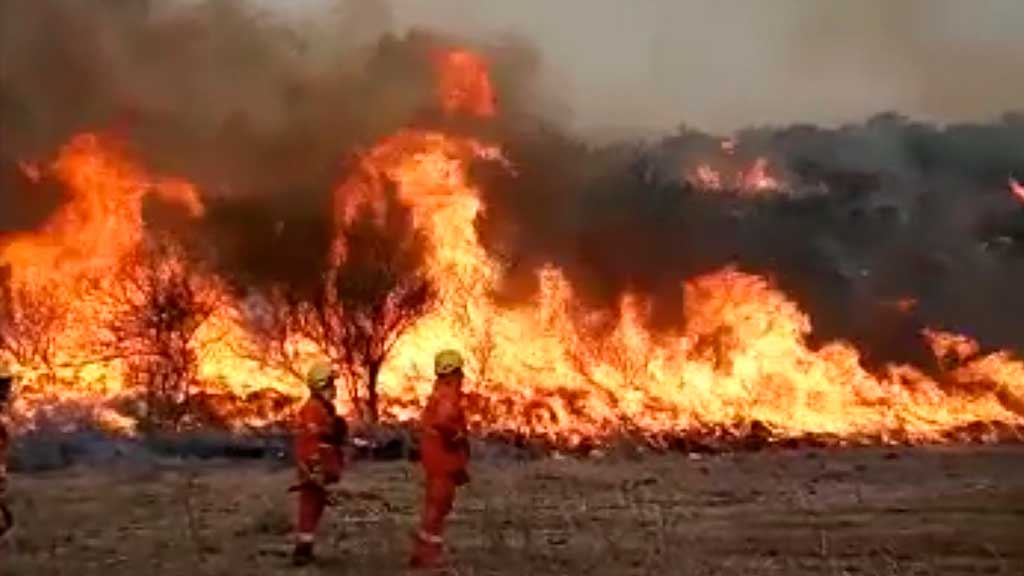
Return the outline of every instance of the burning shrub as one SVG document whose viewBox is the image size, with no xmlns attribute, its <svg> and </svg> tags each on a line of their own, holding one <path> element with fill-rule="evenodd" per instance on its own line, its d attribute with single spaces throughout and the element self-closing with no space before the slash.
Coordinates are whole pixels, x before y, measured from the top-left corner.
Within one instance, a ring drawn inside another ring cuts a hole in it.
<svg viewBox="0 0 1024 576">
<path fill-rule="evenodd" d="M 0 356 L 7 356 L 22 366 L 31 366 L 41 373 L 33 380 L 44 386 L 56 381 L 56 370 L 58 363 L 59 337 L 63 330 L 66 314 L 58 295 L 48 285 L 29 287 L 12 282 L 9 267 L 0 267 Z"/>
<path fill-rule="evenodd" d="M 378 218 L 368 209 L 360 210 L 354 218 L 338 232 L 336 256 L 323 273 L 321 285 L 311 298 L 304 298 L 300 292 L 281 289 L 269 297 L 253 325 L 264 346 L 264 353 L 295 373 L 302 348 L 294 346 L 298 340 L 310 343 L 343 369 L 351 402 L 363 420 L 374 423 L 379 420 L 381 408 L 378 387 L 381 368 L 404 333 L 429 310 L 434 296 L 434 290 L 422 267 L 423 239 L 412 226 L 407 213 L 395 204 Z"/>
<path fill-rule="evenodd" d="M 110 341 L 103 344 L 124 359 L 125 377 L 128 390 L 139 390 L 142 398 L 142 421 L 150 427 L 179 427 L 188 414 L 197 385 L 198 353 L 195 338 L 200 327 L 214 312 L 218 304 L 216 291 L 193 271 L 176 246 L 163 239 L 150 239 L 122 260 L 118 276 L 107 296 L 111 301 L 113 320 L 108 328 Z"/>
<path fill-rule="evenodd" d="M 319 306 L 328 334 L 328 345 L 347 372 L 350 382 L 364 381 L 366 390 L 365 416 L 373 423 L 379 419 L 378 377 L 383 364 L 402 335 L 429 309 L 433 296 L 433 289 L 422 267 L 422 237 L 411 232 L 412 228 L 402 210 L 389 209 L 383 222 L 376 222 L 365 212 L 341 232 L 341 240 L 345 256 L 338 267 L 331 270 Z M 352 387 L 354 398 L 358 400 L 358 387 Z"/>
</svg>

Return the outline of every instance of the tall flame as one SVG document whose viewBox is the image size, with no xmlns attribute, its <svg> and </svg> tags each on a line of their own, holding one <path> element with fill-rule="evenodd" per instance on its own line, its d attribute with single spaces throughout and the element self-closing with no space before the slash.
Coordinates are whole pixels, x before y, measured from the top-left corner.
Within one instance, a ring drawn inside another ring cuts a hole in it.
<svg viewBox="0 0 1024 576">
<path fill-rule="evenodd" d="M 194 217 L 202 216 L 204 209 L 195 187 L 186 181 L 151 177 L 131 161 L 114 143 L 102 139 L 96 134 L 87 133 L 74 137 L 61 151 L 49 171 L 66 186 L 72 197 L 37 233 L 11 239 L 0 250 L 0 261 L 10 264 L 15 271 L 46 276 L 51 280 L 108 270 L 141 239 L 143 201 L 149 194 L 180 205 Z M 24 162 L 23 168 L 37 180 L 41 177 L 39 167 Z"/>
<path fill-rule="evenodd" d="M 439 99 L 442 109 L 449 114 L 462 113 L 484 118 L 492 117 L 497 113 L 496 94 L 491 82 L 488 65 L 481 56 L 465 50 L 446 50 L 436 57 Z"/>
<path fill-rule="evenodd" d="M 470 162 L 500 158 L 494 149 L 473 141 L 431 132 L 406 131 L 384 141 L 364 158 L 374 170 L 397 185 L 399 199 L 412 208 L 417 225 L 430 239 L 429 270 L 442 295 L 441 305 L 405 337 L 382 377 L 386 397 L 394 398 L 393 418 L 412 416 L 406 407 L 423 396 L 429 385 L 429 357 L 434 349 L 453 346 L 467 351 L 479 409 L 474 413 L 481 428 L 530 433 L 571 442 L 625 430 L 654 434 L 715 424 L 728 426 L 759 420 L 782 436 L 813 432 L 852 436 L 935 438 L 952 429 L 977 421 L 1020 421 L 1023 415 L 1009 410 L 997 395 L 965 396 L 907 366 L 892 366 L 883 378 L 862 369 L 856 349 L 841 341 L 813 350 L 807 342 L 812 323 L 791 301 L 764 279 L 728 268 L 685 284 L 685 314 L 675 335 L 658 337 L 644 330 L 645 304 L 637 296 L 625 298 L 611 332 L 596 329 L 609 320 L 581 309 L 562 273 L 553 267 L 540 272 L 541 291 L 533 302 L 511 309 L 496 306 L 490 298 L 502 271 L 481 246 L 473 224 L 485 207 L 466 175 Z M 1024 364 L 1003 355 L 987 358 L 984 375 L 1015 374 Z M 1000 376 L 1005 397 L 1022 397 L 1024 381 Z M 980 363 L 953 375 L 962 380 L 984 368 Z M 341 186 L 372 190 L 370 183 L 358 178 Z"/>
</svg>

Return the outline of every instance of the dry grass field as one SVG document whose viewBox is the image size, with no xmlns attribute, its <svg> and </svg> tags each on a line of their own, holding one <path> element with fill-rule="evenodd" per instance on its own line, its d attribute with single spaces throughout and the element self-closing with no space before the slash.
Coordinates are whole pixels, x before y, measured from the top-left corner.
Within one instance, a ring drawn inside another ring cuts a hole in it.
<svg viewBox="0 0 1024 576">
<path fill-rule="evenodd" d="M 474 483 L 463 493 L 451 521 L 449 574 L 565 575 L 718 574 L 738 575 L 873 575 L 1024 574 L 1024 447 L 971 448 L 946 448 L 771 451 L 692 457 L 683 455 L 611 456 L 602 459 L 492 460 L 474 465 Z M 289 469 L 262 464 L 166 462 L 158 466 L 133 464 L 14 476 L 12 497 L 21 525 L 0 551 L 0 574 L 32 576 L 360 574 L 371 575 L 402 574 L 418 505 L 419 474 L 415 465 L 406 463 L 358 463 L 345 480 L 346 501 L 330 512 L 323 527 L 320 564 L 299 571 L 290 567 L 284 555 L 290 527 Z"/>
</svg>

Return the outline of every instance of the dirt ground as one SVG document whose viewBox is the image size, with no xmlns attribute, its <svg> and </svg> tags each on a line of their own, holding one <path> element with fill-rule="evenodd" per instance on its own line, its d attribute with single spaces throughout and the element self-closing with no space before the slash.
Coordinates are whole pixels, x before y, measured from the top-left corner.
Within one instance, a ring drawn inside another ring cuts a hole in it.
<svg viewBox="0 0 1024 576">
<path fill-rule="evenodd" d="M 450 523 L 450 574 L 569 575 L 696 574 L 762 575 L 787 574 L 869 575 L 1024 574 L 1024 447 L 873 449 L 770 451 L 697 457 L 680 455 L 530 461 L 498 460 L 474 464 L 474 482 L 462 494 Z M 289 567 L 285 555 L 292 507 L 286 489 L 292 477 L 290 470 L 265 464 L 208 464 L 168 463 L 158 467 L 133 465 L 14 476 L 11 497 L 20 522 L 16 535 L 0 547 L 0 575 L 156 575 L 402 574 L 418 506 L 419 472 L 413 463 L 360 463 L 353 468 L 344 482 L 345 502 L 329 513 L 322 531 L 320 564 L 300 571 Z"/>
</svg>

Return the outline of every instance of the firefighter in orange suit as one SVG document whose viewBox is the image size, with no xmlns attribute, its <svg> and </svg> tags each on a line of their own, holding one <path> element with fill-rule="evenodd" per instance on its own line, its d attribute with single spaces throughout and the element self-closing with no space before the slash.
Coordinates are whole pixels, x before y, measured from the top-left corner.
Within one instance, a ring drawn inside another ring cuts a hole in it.
<svg viewBox="0 0 1024 576">
<path fill-rule="evenodd" d="M 415 535 L 414 550 L 410 563 L 415 568 L 430 568 L 438 562 L 443 551 L 443 531 L 445 519 L 452 509 L 457 488 L 469 482 L 467 468 L 469 457 L 469 448 L 467 424 L 463 404 L 462 384 L 463 380 L 463 359 L 457 351 L 445 350 L 435 356 L 435 369 L 436 379 L 433 390 L 421 417 L 421 461 L 425 475 L 425 495 L 420 526 Z"/>
<path fill-rule="evenodd" d="M 310 563 L 314 558 L 313 550 L 316 530 L 323 513 L 331 499 L 329 487 L 339 481 L 344 463 L 343 447 L 347 437 L 347 426 L 343 418 L 337 415 L 334 403 L 336 398 L 335 377 L 329 364 L 322 362 L 311 367 L 307 377 L 310 396 L 297 415 L 294 439 L 294 450 L 298 472 L 298 484 L 291 489 L 298 494 L 298 504 L 295 546 L 292 559 L 297 566 Z"/>
<path fill-rule="evenodd" d="M 4 415 L 13 385 L 14 374 L 6 365 L 0 364 L 0 539 L 13 527 L 13 517 L 6 505 L 7 473 L 7 458 L 10 442 L 10 437 L 4 419 Z"/>
</svg>

